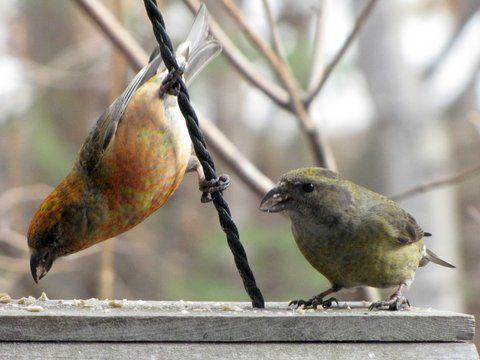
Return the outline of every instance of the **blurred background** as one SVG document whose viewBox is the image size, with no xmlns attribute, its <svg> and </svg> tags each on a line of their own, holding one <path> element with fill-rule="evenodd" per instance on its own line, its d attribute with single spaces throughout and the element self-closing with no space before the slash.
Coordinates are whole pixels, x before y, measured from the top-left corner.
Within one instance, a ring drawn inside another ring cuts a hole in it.
<svg viewBox="0 0 480 360">
<path fill-rule="evenodd" d="M 251 162 L 273 182 L 287 170 L 315 164 L 318 160 L 305 133 L 305 123 L 311 121 L 328 150 L 329 163 L 350 180 L 393 197 L 420 185 L 431 184 L 399 197 L 401 203 L 433 237 L 426 240 L 430 248 L 458 268 L 452 270 L 433 265 L 420 269 L 407 296 L 414 305 L 480 314 L 480 238 L 480 166 L 480 0 L 394 0 L 384 1 L 336 0 L 269 0 L 270 8 L 258 0 L 205 1 L 211 13 L 249 66 L 279 90 L 277 98 L 247 81 L 224 56 L 217 59 L 200 75 L 190 90 L 194 106 L 208 117 Z M 117 238 L 57 261 L 49 275 L 36 286 L 30 275 L 25 234 L 32 215 L 41 201 L 69 170 L 90 127 L 135 74 L 130 65 L 76 0 L 2 0 L 0 19 L 0 249 L 0 289 L 17 298 L 46 292 L 50 298 L 115 298 L 173 300 L 247 300 L 212 204 L 201 204 L 195 176 L 189 175 L 168 203 L 139 226 Z M 268 301 L 283 301 L 315 295 L 328 284 L 302 257 L 292 238 L 287 219 L 277 214 L 269 215 L 257 211 L 261 191 L 251 189 L 218 151 L 212 151 L 219 172 L 231 174 L 232 185 L 226 194 L 259 285 Z M 112 14 L 148 54 L 155 44 L 142 2 L 130 0 L 93 1 Z M 287 92 L 267 58 L 249 37 L 242 21 L 286 62 L 301 98 L 310 98 L 304 115 L 278 103 Z M 173 1 L 158 1 L 175 45 L 185 38 L 194 17 L 186 4 L 196 4 L 195 0 Z M 277 25 L 274 32 L 282 42 L 278 50 L 269 20 L 269 13 Z M 234 5 L 244 16 L 240 19 L 231 16 Z"/>
</svg>

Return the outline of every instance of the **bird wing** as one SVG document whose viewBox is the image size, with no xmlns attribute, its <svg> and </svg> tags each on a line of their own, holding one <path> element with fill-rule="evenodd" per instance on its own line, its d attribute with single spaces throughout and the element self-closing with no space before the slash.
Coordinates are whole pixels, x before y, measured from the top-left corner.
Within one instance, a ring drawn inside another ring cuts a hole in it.
<svg viewBox="0 0 480 360">
<path fill-rule="evenodd" d="M 80 151 L 78 163 L 80 168 L 90 173 L 95 169 L 105 151 L 114 138 L 118 125 L 121 120 L 123 114 L 134 94 L 143 84 L 165 68 L 158 46 L 150 56 L 149 64 L 142 69 L 134 78 L 126 89 L 110 106 L 100 117 L 88 136 Z M 185 66 L 184 75 L 186 84 L 192 81 L 199 72 L 215 57 L 220 53 L 221 47 L 219 43 L 209 35 L 208 18 L 208 13 L 204 4 L 202 6 L 196 16 L 189 35 L 186 41 L 180 45 L 176 53 L 177 58 L 181 66 Z"/>
<path fill-rule="evenodd" d="M 140 70 L 125 90 L 105 111 L 99 118 L 87 137 L 80 151 L 78 161 L 79 166 L 88 173 L 91 173 L 96 167 L 105 151 L 113 139 L 119 123 L 125 110 L 136 91 L 146 82 L 151 78 L 156 75 L 159 69 L 164 64 L 157 49 L 155 49 L 150 58 L 150 62 L 145 67 Z"/>
<path fill-rule="evenodd" d="M 380 222 L 384 227 L 387 233 L 393 237 L 397 241 L 402 244 L 409 244 L 414 243 L 420 240 L 425 236 L 429 236 L 422 229 L 411 215 L 399 207 L 392 201 L 388 203 L 375 205 L 368 212 L 368 217 Z"/>
</svg>

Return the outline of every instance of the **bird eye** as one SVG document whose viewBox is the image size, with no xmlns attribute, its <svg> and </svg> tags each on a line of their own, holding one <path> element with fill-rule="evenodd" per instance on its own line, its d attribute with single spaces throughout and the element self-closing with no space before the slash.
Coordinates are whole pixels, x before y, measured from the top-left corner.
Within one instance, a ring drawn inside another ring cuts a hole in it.
<svg viewBox="0 0 480 360">
<path fill-rule="evenodd" d="M 47 252 L 45 252 L 44 256 L 43 254 L 42 262 L 45 262 L 43 263 L 47 262 L 47 261 L 49 257 L 49 253 Z"/>
<path fill-rule="evenodd" d="M 302 188 L 304 192 L 307 192 L 308 193 L 313 191 L 314 189 L 314 185 L 311 183 L 305 183 L 307 184 L 303 184 Z"/>
</svg>

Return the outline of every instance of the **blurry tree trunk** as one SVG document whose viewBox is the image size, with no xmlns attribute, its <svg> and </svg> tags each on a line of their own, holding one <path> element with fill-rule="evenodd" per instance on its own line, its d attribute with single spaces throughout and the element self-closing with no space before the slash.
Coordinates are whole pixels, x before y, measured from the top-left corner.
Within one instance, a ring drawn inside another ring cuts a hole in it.
<svg viewBox="0 0 480 360">
<path fill-rule="evenodd" d="M 431 94 L 423 92 L 420 76 L 416 77 L 403 60 L 401 52 L 400 31 L 404 2 L 397 0 L 380 2 L 360 37 L 359 60 L 376 107 L 377 116 L 376 125 L 372 127 L 372 142 L 376 148 L 375 159 L 369 159 L 365 166 L 377 166 L 377 173 L 383 175 L 383 193 L 392 194 L 431 178 L 436 174 L 449 173 L 452 169 L 451 149 L 450 138 L 440 112 L 433 104 Z M 402 202 L 402 206 L 412 213 L 422 227 L 427 231 L 433 233 L 433 237 L 425 239 L 426 245 L 448 261 L 460 266 L 460 269 L 452 270 L 430 264 L 428 270 L 420 269 L 417 273 L 416 281 L 408 294 L 414 305 L 421 306 L 430 306 L 442 309 L 462 310 L 463 300 L 458 286 L 461 282 L 461 267 L 459 255 L 459 239 L 456 190 L 452 188 L 443 188 Z"/>
</svg>

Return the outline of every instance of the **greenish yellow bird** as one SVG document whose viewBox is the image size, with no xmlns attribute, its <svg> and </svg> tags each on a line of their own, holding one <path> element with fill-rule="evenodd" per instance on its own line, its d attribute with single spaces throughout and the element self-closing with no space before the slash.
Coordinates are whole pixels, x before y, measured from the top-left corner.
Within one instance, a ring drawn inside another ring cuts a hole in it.
<svg viewBox="0 0 480 360">
<path fill-rule="evenodd" d="M 27 236 L 31 254 L 30 263 L 31 272 L 35 282 L 45 276 L 56 259 L 82 250 L 129 230 L 165 204 L 180 184 L 186 172 L 196 170 L 199 176 L 201 187 L 208 187 L 198 161 L 192 154 L 192 146 L 186 124 L 178 106 L 175 94 L 175 84 L 172 80 L 157 50 L 152 55 L 148 64 L 135 77 L 121 96 L 110 105 L 97 122 L 86 139 L 71 171 L 42 203 L 32 219 Z M 176 52 L 177 59 L 183 70 L 184 81 L 188 84 L 221 50 L 219 43 L 209 36 L 207 8 L 202 6 L 195 20 L 187 40 L 180 45 Z"/>
<path fill-rule="evenodd" d="M 330 306 L 334 298 L 324 299 L 329 295 L 342 289 L 360 286 L 369 286 L 377 288 L 397 287 L 396 291 L 386 300 L 372 303 L 370 309 L 388 308 L 393 311 L 408 307 L 409 303 L 402 295 L 404 288 L 412 283 L 417 269 L 431 262 L 450 268 L 454 266 L 442 260 L 425 246 L 423 238 L 432 234 L 424 232 L 413 217 L 405 211 L 394 201 L 345 179 L 333 172 L 323 168 L 311 167 L 292 171 L 281 176 L 276 187 L 269 191 L 261 201 L 260 210 L 268 212 L 285 212 L 291 219 L 293 236 L 301 252 L 310 264 L 331 282 L 332 287 L 308 300 L 295 300 L 289 303 L 296 307 L 303 306 L 307 307 Z"/>
</svg>

